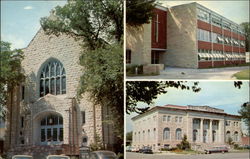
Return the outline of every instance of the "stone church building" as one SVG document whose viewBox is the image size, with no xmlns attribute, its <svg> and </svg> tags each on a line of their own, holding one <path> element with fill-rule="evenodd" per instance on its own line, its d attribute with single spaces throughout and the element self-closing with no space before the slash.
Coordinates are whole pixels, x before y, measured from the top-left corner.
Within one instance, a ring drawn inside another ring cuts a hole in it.
<svg viewBox="0 0 250 159">
<path fill-rule="evenodd" d="M 59 37 L 46 35 L 42 29 L 40 29 L 27 47 L 23 49 L 24 54 L 24 58 L 21 64 L 24 73 L 26 77 L 26 81 L 19 86 L 9 97 L 8 108 L 7 121 L 10 121 L 6 124 L 5 149 L 12 154 L 34 154 L 43 156 L 49 154 L 55 154 L 78 155 L 80 146 L 88 146 L 101 140 L 105 149 L 113 150 L 115 141 L 115 137 L 113 133 L 112 125 L 102 122 L 109 117 L 109 112 L 108 108 L 93 104 L 85 94 L 80 100 L 76 99 L 78 86 L 80 77 L 85 69 L 79 64 L 79 60 L 81 49 L 80 43 L 68 36 L 64 35 L 60 35 Z"/>
<path fill-rule="evenodd" d="M 163 148 L 172 148 L 177 146 L 182 140 L 185 134 L 187 136 L 187 140 L 191 145 L 192 149 L 201 150 L 208 147 L 215 146 L 220 146 L 227 145 L 227 143 L 231 138 L 233 142 L 237 144 L 241 144 L 241 139 L 242 135 L 241 128 L 241 120 L 240 116 L 225 113 L 224 110 L 210 107 L 208 106 L 190 106 L 166 105 L 164 106 L 157 106 L 153 107 L 148 111 L 142 114 L 136 116 L 132 118 L 133 128 L 133 137 L 132 146 L 134 147 L 141 148 L 145 146 L 151 147 L 153 151 L 158 151 Z"/>
</svg>

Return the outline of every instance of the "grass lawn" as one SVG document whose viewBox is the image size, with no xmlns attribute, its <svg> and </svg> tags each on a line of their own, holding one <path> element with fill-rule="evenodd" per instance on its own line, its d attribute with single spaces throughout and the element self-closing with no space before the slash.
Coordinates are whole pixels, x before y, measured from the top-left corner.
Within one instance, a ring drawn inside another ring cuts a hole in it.
<svg viewBox="0 0 250 159">
<path fill-rule="evenodd" d="M 241 71 L 233 75 L 235 77 L 238 79 L 243 80 L 248 80 L 250 76 L 250 72 L 249 74 L 250 70 L 250 69 L 246 69 L 246 70 Z"/>
</svg>

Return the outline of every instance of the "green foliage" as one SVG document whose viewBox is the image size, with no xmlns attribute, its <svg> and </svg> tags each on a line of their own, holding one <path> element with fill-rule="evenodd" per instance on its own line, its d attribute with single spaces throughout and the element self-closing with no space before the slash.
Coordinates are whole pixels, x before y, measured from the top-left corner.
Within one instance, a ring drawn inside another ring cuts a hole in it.
<svg viewBox="0 0 250 159">
<path fill-rule="evenodd" d="M 191 86 L 187 85 L 185 81 L 167 81 L 163 82 L 153 81 L 127 81 L 126 84 L 126 113 L 129 114 L 133 112 L 139 113 L 143 113 L 149 109 L 149 107 L 142 108 L 138 108 L 137 105 L 138 102 L 142 102 L 148 104 L 148 105 L 152 104 L 154 99 L 156 99 L 159 94 L 163 94 L 167 93 L 167 88 L 172 87 L 170 88 L 175 88 L 185 90 L 191 90 L 194 92 L 198 92 L 201 90 L 198 86 L 198 82 L 194 82 L 193 86 Z"/>
<path fill-rule="evenodd" d="M 230 136 L 227 141 L 227 142 L 229 145 L 233 145 L 234 143 L 232 138 Z"/>
<path fill-rule="evenodd" d="M 248 134 L 250 134 L 250 102 L 247 102 L 243 104 L 242 103 L 241 108 L 238 113 L 240 114 L 243 120 L 247 126 L 248 128 Z"/>
<path fill-rule="evenodd" d="M 248 22 L 244 22 L 240 24 L 242 27 L 246 35 L 246 41 L 245 39 L 246 48 L 246 52 L 249 52 L 249 49 L 250 45 L 249 47 L 250 39 L 250 23 Z"/>
<path fill-rule="evenodd" d="M 137 73 L 139 74 L 143 74 L 143 65 L 127 65 L 126 68 L 126 73 L 129 74 L 134 74 L 137 72 L 135 71 L 137 67 L 138 71 Z"/>
<path fill-rule="evenodd" d="M 41 18 L 41 23 L 42 27 L 46 32 L 48 34 L 53 34 L 59 36 L 62 32 L 73 37 L 83 40 L 86 47 L 92 50 L 105 46 L 107 44 L 113 43 L 116 41 L 122 41 L 123 31 L 123 0 L 90 0 L 86 1 L 78 0 L 73 1 L 69 1 L 64 7 L 58 6 L 52 11 L 50 17 Z"/>
<path fill-rule="evenodd" d="M 234 144 L 234 149 L 239 149 L 239 145 L 238 144 Z"/>
<path fill-rule="evenodd" d="M 137 27 L 142 25 L 146 23 L 149 23 L 151 18 L 152 18 L 153 14 L 153 10 L 155 7 L 155 0 L 127 0 L 126 3 L 126 23 L 131 26 Z"/>
<path fill-rule="evenodd" d="M 191 148 L 190 144 L 187 140 L 187 136 L 188 135 L 184 134 L 184 138 L 183 136 L 182 140 L 180 144 L 177 144 L 177 148 L 181 150 L 189 150 Z"/>
<path fill-rule="evenodd" d="M 22 72 L 21 74 L 21 61 L 23 57 L 22 52 L 21 50 L 15 50 L 11 51 L 10 47 L 10 43 L 2 41 L 1 42 L 0 65 L 0 117 L 4 117 L 6 111 L 6 107 L 7 96 L 9 92 L 13 90 L 13 88 L 23 81 L 25 77 L 24 76 Z"/>
<path fill-rule="evenodd" d="M 99 135 L 97 134 L 95 134 L 95 143 L 91 143 L 90 146 L 90 150 L 92 151 L 103 150 L 104 148 L 103 143 Z"/>
</svg>

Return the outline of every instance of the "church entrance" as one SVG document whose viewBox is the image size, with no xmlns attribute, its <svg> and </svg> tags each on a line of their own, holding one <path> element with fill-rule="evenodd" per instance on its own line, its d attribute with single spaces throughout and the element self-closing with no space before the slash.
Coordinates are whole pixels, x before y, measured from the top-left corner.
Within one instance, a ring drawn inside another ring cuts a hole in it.
<svg viewBox="0 0 250 159">
<path fill-rule="evenodd" d="M 62 144 L 63 140 L 63 119 L 61 116 L 57 115 L 47 115 L 49 116 L 45 116 L 41 121 L 40 126 L 40 132 L 41 130 L 40 136 L 40 140 L 42 145 L 49 145 Z"/>
</svg>

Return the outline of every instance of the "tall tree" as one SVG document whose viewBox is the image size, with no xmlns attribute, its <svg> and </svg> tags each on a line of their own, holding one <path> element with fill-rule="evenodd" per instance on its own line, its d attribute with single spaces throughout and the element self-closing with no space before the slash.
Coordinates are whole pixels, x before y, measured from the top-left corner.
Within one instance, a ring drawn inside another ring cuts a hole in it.
<svg viewBox="0 0 250 159">
<path fill-rule="evenodd" d="M 159 94 L 163 94 L 167 93 L 167 88 L 175 88 L 185 90 L 191 90 L 194 92 L 198 92 L 202 89 L 198 87 L 198 82 L 194 82 L 192 86 L 188 85 L 185 81 L 167 81 L 163 82 L 153 81 L 128 81 L 126 84 L 126 113 L 129 114 L 133 112 L 139 113 L 143 113 L 149 109 L 149 107 L 142 108 L 138 108 L 137 105 L 138 102 L 142 102 L 148 104 L 148 105 L 152 104 L 154 99 L 156 99 Z"/>
<path fill-rule="evenodd" d="M 149 23 L 151 18 L 153 15 L 153 10 L 155 7 L 155 0 L 127 0 L 126 3 L 126 23 L 131 26 L 137 27 L 143 25 L 141 24 Z"/>
<path fill-rule="evenodd" d="M 240 24 L 244 31 L 246 35 L 246 41 L 245 39 L 246 48 L 246 52 L 249 52 L 249 49 L 250 45 L 249 47 L 250 43 L 250 23 L 248 22 L 244 22 Z"/>
<path fill-rule="evenodd" d="M 246 125 L 248 129 L 248 134 L 250 134 L 250 102 L 247 102 L 243 104 L 242 103 L 241 108 L 238 113 L 242 116 L 242 118 Z"/>
<path fill-rule="evenodd" d="M 23 57 L 22 52 L 21 50 L 11 50 L 10 47 L 11 44 L 7 42 L 1 41 L 0 45 L 1 49 L 0 56 L 0 118 L 4 118 L 5 117 L 6 109 L 6 105 L 8 93 L 9 93 L 13 90 L 15 86 L 19 85 L 24 79 L 25 78 L 23 73 L 21 71 L 21 61 Z"/>
<path fill-rule="evenodd" d="M 82 53 L 80 59 L 80 64 L 84 67 L 84 71 L 79 83 L 79 87 L 78 96 L 81 97 L 81 95 L 87 92 L 95 104 L 99 104 L 103 106 L 107 106 L 111 108 L 112 114 L 111 118 L 114 119 L 110 122 L 115 126 L 115 133 L 118 138 L 116 148 L 123 152 L 122 144 L 123 146 L 123 66 L 123 0 L 89 0 L 87 1 L 79 0 L 69 1 L 64 7 L 57 6 L 53 11 L 49 17 L 45 17 L 41 19 L 41 25 L 47 34 L 53 34 L 58 36 L 63 33 L 71 36 L 78 40 L 83 41 Z"/>
</svg>

